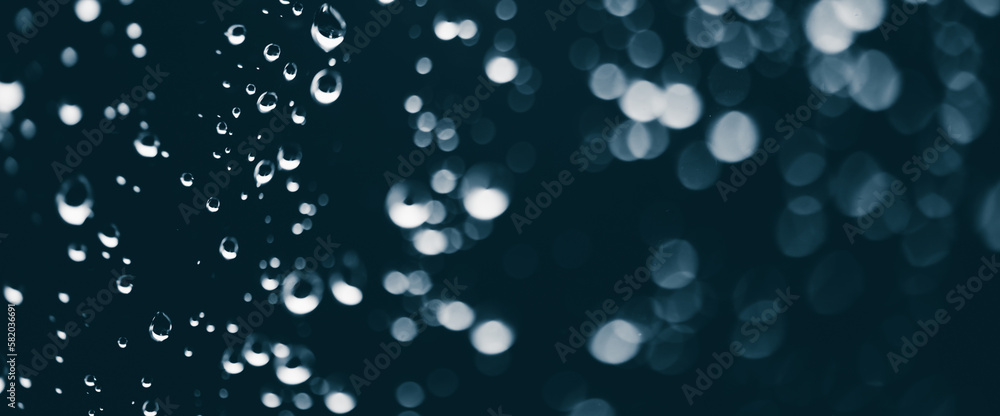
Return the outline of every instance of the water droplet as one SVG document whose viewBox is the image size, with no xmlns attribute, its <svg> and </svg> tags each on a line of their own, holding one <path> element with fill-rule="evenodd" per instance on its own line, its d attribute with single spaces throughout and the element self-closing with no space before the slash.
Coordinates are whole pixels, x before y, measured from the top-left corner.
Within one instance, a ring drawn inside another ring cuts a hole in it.
<svg viewBox="0 0 1000 416">
<path fill-rule="evenodd" d="M 142 377 L 140 381 L 142 387 L 147 388 L 151 387 L 152 382 L 150 377 Z"/>
<path fill-rule="evenodd" d="M 254 172 L 257 188 L 269 182 L 273 177 L 274 172 L 274 168 L 273 163 L 268 160 L 261 160 L 257 165 Z"/>
<path fill-rule="evenodd" d="M 158 311 L 150 323 L 149 330 L 150 337 L 157 342 L 162 342 L 167 339 L 172 328 L 172 323 L 169 317 L 165 314 Z"/>
<path fill-rule="evenodd" d="M 266 92 L 261 94 L 257 101 L 257 106 L 258 110 L 262 113 L 267 113 L 273 110 L 277 106 L 278 100 L 277 94 L 273 92 Z"/>
<path fill-rule="evenodd" d="M 127 344 L 128 341 L 126 337 L 122 336 L 117 341 L 117 345 L 121 348 L 126 348 Z"/>
<path fill-rule="evenodd" d="M 62 219 L 69 224 L 74 225 L 80 225 L 93 215 L 92 207 L 94 202 L 92 195 L 92 190 L 91 186 L 86 178 L 80 175 L 75 175 L 62 183 L 59 191 L 56 195 L 56 199 L 57 209 Z"/>
<path fill-rule="evenodd" d="M 69 258 L 75 262 L 82 262 L 86 260 L 87 255 L 87 247 L 79 243 L 70 243 L 68 247 L 68 254 Z"/>
<path fill-rule="evenodd" d="M 288 144 L 280 147 L 278 153 L 278 163 L 281 170 L 291 171 L 298 167 L 301 161 L 302 155 L 301 148 L 296 144 Z"/>
<path fill-rule="evenodd" d="M 232 116 L 233 114 L 234 118 L 239 118 L 239 117 L 241 113 L 241 109 L 238 107 L 234 107 L 232 111 Z"/>
<path fill-rule="evenodd" d="M 225 371 L 230 374 L 239 374 L 246 368 L 240 359 L 240 354 L 234 352 L 233 348 L 229 348 L 224 351 L 222 358 L 222 366 Z"/>
<path fill-rule="evenodd" d="M 292 121 L 296 124 L 300 125 L 304 125 L 306 121 L 306 111 L 299 107 L 295 107 L 292 112 L 291 117 Z"/>
<path fill-rule="evenodd" d="M 155 157 L 159 152 L 160 141 L 159 141 L 157 136 L 148 132 L 141 132 L 134 141 L 134 146 L 139 155 L 149 158 Z"/>
<path fill-rule="evenodd" d="M 96 377 L 90 374 L 87 374 L 84 378 L 84 382 L 87 386 L 91 387 L 95 386 L 96 382 Z"/>
<path fill-rule="evenodd" d="M 119 242 L 120 233 L 117 227 L 113 224 L 109 224 L 106 228 L 103 229 L 98 232 L 98 237 L 102 244 L 109 248 L 116 248 Z"/>
<path fill-rule="evenodd" d="M 341 44 L 347 31 L 346 28 L 346 23 L 338 11 L 329 5 L 324 3 L 320 7 L 315 16 L 311 29 L 311 34 L 314 41 L 324 52 L 329 52 Z"/>
<path fill-rule="evenodd" d="M 228 130 L 228 126 L 227 125 L 224 121 L 220 121 L 217 125 L 216 130 L 219 135 L 223 135 L 227 134 Z"/>
<path fill-rule="evenodd" d="M 156 401 L 152 401 L 146 400 L 142 407 L 144 416 L 156 416 L 159 410 L 159 406 Z"/>
<path fill-rule="evenodd" d="M 233 45 L 238 45 L 242 44 L 245 40 L 246 34 L 246 29 L 244 25 L 234 24 L 228 28 L 225 34 L 229 41 Z"/>
<path fill-rule="evenodd" d="M 266 61 L 269 62 L 273 62 L 279 58 L 280 54 L 280 46 L 276 44 L 272 43 L 267 45 L 264 49 L 263 53 Z"/>
<path fill-rule="evenodd" d="M 123 294 L 128 294 L 132 291 L 133 287 L 134 276 L 128 274 L 124 274 L 117 278 L 116 283 L 118 290 Z"/>
<path fill-rule="evenodd" d="M 293 14 L 296 16 L 300 16 L 302 14 L 304 7 L 302 3 L 296 2 L 292 7 Z"/>
<path fill-rule="evenodd" d="M 227 260 L 231 260 L 236 258 L 238 253 L 239 248 L 237 240 L 233 237 L 225 237 L 220 244 L 219 250 L 222 257 Z M 196 326 L 197 322 L 192 317 L 192 326 Z"/>
<path fill-rule="evenodd" d="M 183 186 L 188 187 L 192 186 L 193 184 L 193 175 L 190 173 L 185 172 L 180 176 L 180 180 Z"/>
<path fill-rule="evenodd" d="M 193 351 L 189 348 L 185 347 L 184 352 L 184 356 L 186 357 L 190 357 L 193 355 Z"/>
<path fill-rule="evenodd" d="M 311 94 L 316 102 L 325 105 L 331 104 L 339 98 L 342 88 L 342 80 L 341 76 L 338 72 L 327 69 L 323 69 L 314 76 L 310 89 Z"/>
<path fill-rule="evenodd" d="M 283 72 L 284 78 L 289 81 L 293 80 L 297 73 L 297 66 L 294 62 L 290 62 L 285 65 Z"/>
<path fill-rule="evenodd" d="M 256 87 L 255 85 L 251 83 L 252 84 L 248 84 L 246 88 L 246 93 L 249 95 L 251 95 L 255 93 L 256 91 Z"/>
</svg>

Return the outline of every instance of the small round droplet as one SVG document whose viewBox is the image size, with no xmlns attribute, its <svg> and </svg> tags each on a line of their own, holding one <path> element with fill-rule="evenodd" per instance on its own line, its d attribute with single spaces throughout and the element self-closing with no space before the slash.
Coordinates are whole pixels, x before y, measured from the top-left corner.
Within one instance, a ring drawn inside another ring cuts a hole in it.
<svg viewBox="0 0 1000 416">
<path fill-rule="evenodd" d="M 252 84 L 248 84 L 246 88 L 246 93 L 249 95 L 253 95 L 256 91 L 256 87 L 255 85 L 251 83 Z"/>
<path fill-rule="evenodd" d="M 302 3 L 296 2 L 292 7 L 293 14 L 296 16 L 300 16 L 302 14 L 304 7 Z"/>
<path fill-rule="evenodd" d="M 219 199 L 215 197 L 212 197 L 207 200 L 206 204 L 206 208 L 211 212 L 216 212 L 219 210 L 221 203 Z"/>
<path fill-rule="evenodd" d="M 226 237 L 221 241 L 219 249 L 220 253 L 224 259 L 229 260 L 235 259 L 238 254 L 239 246 L 236 238 L 232 237 Z M 192 326 L 196 326 L 197 322 L 192 317 Z"/>
<path fill-rule="evenodd" d="M 268 160 L 262 160 L 256 165 L 254 174 L 256 182 L 258 187 L 259 187 L 267 183 L 273 178 L 274 172 L 274 168 L 273 163 Z"/>
<path fill-rule="evenodd" d="M 301 161 L 302 155 L 301 148 L 296 144 L 287 144 L 280 147 L 278 151 L 278 163 L 281 170 L 291 171 L 298 167 Z"/>
<path fill-rule="evenodd" d="M 123 349 L 126 348 L 127 344 L 128 341 L 126 337 L 122 336 L 117 341 L 117 345 L 121 348 Z"/>
<path fill-rule="evenodd" d="M 152 382 L 150 377 L 142 377 L 140 381 L 142 387 L 147 388 L 151 387 Z"/>
<path fill-rule="evenodd" d="M 127 274 L 117 277 L 116 283 L 118 290 L 123 294 L 129 294 L 133 288 L 133 284 L 134 276 Z"/>
<path fill-rule="evenodd" d="M 150 337 L 157 342 L 162 342 L 167 339 L 172 328 L 172 323 L 169 317 L 165 314 L 161 312 L 157 312 L 150 324 L 149 331 Z"/>
<path fill-rule="evenodd" d="M 264 55 L 265 59 L 269 62 L 273 62 L 279 58 L 280 54 L 280 46 L 276 44 L 272 43 L 267 45 L 264 49 Z"/>
<path fill-rule="evenodd" d="M 242 44 L 245 40 L 246 36 L 246 29 L 244 25 L 234 24 L 228 28 L 225 34 L 229 41 L 233 46 Z"/>
<path fill-rule="evenodd" d="M 283 72 L 284 78 L 289 81 L 293 80 L 297 73 L 297 66 L 294 62 L 290 62 L 285 65 Z"/>
<path fill-rule="evenodd" d="M 87 374 L 84 378 L 84 382 L 87 386 L 91 387 L 95 386 L 96 382 L 96 377 L 90 374 Z"/>
<path fill-rule="evenodd" d="M 193 175 L 190 173 L 185 172 L 180 176 L 180 180 L 183 186 L 188 187 L 192 186 L 193 184 Z"/>
<path fill-rule="evenodd" d="M 228 126 L 227 125 L 224 121 L 220 121 L 217 125 L 216 130 L 219 135 L 223 135 L 227 134 L 228 130 Z"/>
</svg>

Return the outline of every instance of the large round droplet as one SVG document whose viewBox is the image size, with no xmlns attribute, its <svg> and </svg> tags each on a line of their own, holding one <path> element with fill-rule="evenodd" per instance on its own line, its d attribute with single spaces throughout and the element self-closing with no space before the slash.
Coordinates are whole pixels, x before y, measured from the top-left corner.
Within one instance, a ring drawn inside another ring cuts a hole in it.
<svg viewBox="0 0 1000 416">
<path fill-rule="evenodd" d="M 233 237 L 225 237 L 222 241 L 219 248 L 220 253 L 224 259 L 229 260 L 235 259 L 237 256 L 239 247 L 237 240 Z"/>
<path fill-rule="evenodd" d="M 316 74 L 311 82 L 310 92 L 315 101 L 320 104 L 327 105 L 332 103 L 338 99 L 341 93 L 342 87 L 342 80 L 341 76 L 338 72 L 327 69 L 323 69 Z"/>
<path fill-rule="evenodd" d="M 157 342 L 162 342 L 167 339 L 172 328 L 172 323 L 169 317 L 165 314 L 158 311 L 150 323 L 149 330 L 150 337 Z"/>
<path fill-rule="evenodd" d="M 229 41 L 233 45 L 238 45 L 242 44 L 245 40 L 246 36 L 246 29 L 244 25 L 234 24 L 228 28 L 225 34 Z"/>
<path fill-rule="evenodd" d="M 338 11 L 329 5 L 324 3 L 320 7 L 315 16 L 311 29 L 311 34 L 314 41 L 324 52 L 329 52 L 341 44 L 347 31 L 346 28 L 346 23 Z"/>
<path fill-rule="evenodd" d="M 271 111 L 277 106 L 278 100 L 277 94 L 273 92 L 266 92 L 261 94 L 257 101 L 257 106 L 258 110 L 262 113 L 267 113 Z"/>
</svg>

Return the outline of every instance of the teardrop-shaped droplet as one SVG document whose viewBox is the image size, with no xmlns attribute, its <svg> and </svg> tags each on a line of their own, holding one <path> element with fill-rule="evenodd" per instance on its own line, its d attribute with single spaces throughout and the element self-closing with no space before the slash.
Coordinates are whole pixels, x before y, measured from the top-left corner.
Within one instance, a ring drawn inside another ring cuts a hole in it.
<svg viewBox="0 0 1000 416">
<path fill-rule="evenodd" d="M 327 69 L 323 69 L 316 74 L 313 79 L 310 88 L 311 94 L 315 101 L 323 105 L 327 105 L 336 101 L 340 96 L 342 88 L 342 80 L 341 76 L 338 72 Z"/>
<path fill-rule="evenodd" d="M 80 225 L 93 215 L 92 207 L 94 203 L 91 186 L 88 180 L 82 175 L 75 175 L 63 181 L 56 196 L 56 206 L 61 218 L 67 223 L 73 225 Z"/>
<path fill-rule="evenodd" d="M 279 45 L 272 43 L 266 46 L 263 51 L 266 62 L 273 62 L 279 58 L 281 50 Z"/>
<path fill-rule="evenodd" d="M 268 160 L 262 160 L 256 165 L 255 169 L 254 174 L 257 185 L 259 187 L 269 182 L 273 178 L 274 172 L 274 168 L 273 163 Z"/>
<path fill-rule="evenodd" d="M 262 113 L 267 113 L 271 111 L 277 106 L 278 100 L 277 94 L 273 92 L 266 92 L 261 94 L 257 101 L 257 106 L 258 110 Z"/>
<path fill-rule="evenodd" d="M 234 24 L 228 28 L 225 34 L 229 41 L 233 45 L 238 45 L 242 44 L 245 40 L 246 36 L 246 29 L 244 25 Z"/>
<path fill-rule="evenodd" d="M 234 118 L 239 118 L 239 117 L 241 113 L 241 109 L 238 107 L 234 107 L 232 111 L 232 116 L 233 114 Z"/>
<path fill-rule="evenodd" d="M 107 226 L 98 232 L 98 237 L 102 244 L 109 248 L 116 248 L 119 242 L 120 233 L 116 225 L 112 224 L 108 224 Z"/>
<path fill-rule="evenodd" d="M 329 52 L 338 46 L 343 42 L 346 32 L 346 23 L 338 11 L 329 5 L 324 3 L 320 7 L 315 16 L 311 29 L 311 34 L 314 41 L 324 52 Z"/>
<path fill-rule="evenodd" d="M 188 187 L 192 186 L 193 184 L 193 175 L 190 173 L 185 172 L 180 176 L 180 180 L 183 186 Z"/>
<path fill-rule="evenodd" d="M 126 337 L 123 336 L 118 339 L 117 344 L 120 348 L 126 348 L 127 344 L 128 341 Z"/>
<path fill-rule="evenodd" d="M 297 65 L 292 62 L 288 62 L 285 66 L 283 72 L 284 78 L 289 81 L 293 80 L 297 74 Z"/>
<path fill-rule="evenodd" d="M 281 170 L 291 171 L 298 167 L 301 161 L 302 155 L 301 148 L 296 144 L 292 143 L 290 144 L 282 145 L 278 151 L 278 163 Z"/>
<path fill-rule="evenodd" d="M 224 259 L 229 260 L 235 259 L 238 254 L 239 246 L 236 238 L 232 237 L 226 237 L 221 241 L 219 249 L 220 253 Z M 193 326 L 197 324 L 195 321 Z"/>
<path fill-rule="evenodd" d="M 117 278 L 116 283 L 118 290 L 123 294 L 128 294 L 132 291 L 133 287 L 134 276 L 128 274 L 124 274 Z"/>
<path fill-rule="evenodd" d="M 169 317 L 165 314 L 161 312 L 157 312 L 150 324 L 149 331 L 150 337 L 157 342 L 162 342 L 167 339 L 172 328 L 172 323 Z"/>
</svg>

